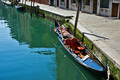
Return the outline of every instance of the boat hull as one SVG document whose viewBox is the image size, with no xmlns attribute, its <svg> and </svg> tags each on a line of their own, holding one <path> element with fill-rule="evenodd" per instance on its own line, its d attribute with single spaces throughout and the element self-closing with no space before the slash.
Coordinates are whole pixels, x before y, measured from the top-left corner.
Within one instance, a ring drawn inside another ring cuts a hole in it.
<svg viewBox="0 0 120 80">
<path fill-rule="evenodd" d="M 11 6 L 11 4 L 7 4 L 6 2 L 6 5 Z"/>
<path fill-rule="evenodd" d="M 71 52 L 67 47 L 67 46 L 64 45 L 63 42 L 62 43 L 60 37 L 58 37 L 59 40 L 66 50 L 74 59 L 76 61 L 81 65 L 85 67 L 91 71 L 104 78 L 107 79 L 107 77 L 106 70 L 100 71 L 93 69 L 84 64 L 77 59 Z M 104 75 L 103 76 L 103 74 L 104 74 Z"/>
<path fill-rule="evenodd" d="M 4 3 L 9 6 L 11 6 L 11 2 L 7 1 Z"/>
<path fill-rule="evenodd" d="M 67 51 L 74 59 L 76 61 L 81 65 L 95 73 L 100 76 L 106 79 L 108 78 L 107 72 L 107 68 L 106 68 L 101 64 L 103 63 L 99 63 L 103 66 L 103 70 L 98 70 L 91 67 L 87 65 L 82 61 L 80 61 L 74 53 L 64 44 L 61 37 L 58 33 L 61 33 L 57 30 L 57 26 L 55 30 L 56 30 L 56 32 L 57 36 L 58 34 L 58 38 L 61 43 Z M 98 60 L 97 57 L 96 60 Z M 100 62 L 99 60 L 98 62 Z M 86 47 L 86 49 L 87 49 L 87 48 Z"/>
<path fill-rule="evenodd" d="M 25 7 L 21 6 L 15 6 L 16 10 L 23 11 L 25 10 Z"/>
</svg>

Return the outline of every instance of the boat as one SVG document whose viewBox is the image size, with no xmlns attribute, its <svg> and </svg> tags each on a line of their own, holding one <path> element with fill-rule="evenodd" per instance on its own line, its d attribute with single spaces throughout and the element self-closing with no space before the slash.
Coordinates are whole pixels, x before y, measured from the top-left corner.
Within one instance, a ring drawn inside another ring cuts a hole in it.
<svg viewBox="0 0 120 80">
<path fill-rule="evenodd" d="M 53 29 L 54 31 L 57 35 L 59 40 L 64 47 L 67 51 L 74 59 L 76 61 L 81 65 L 95 73 L 101 77 L 105 78 L 103 79 L 108 79 L 108 66 L 106 63 L 106 67 L 102 64 L 98 58 L 85 46 L 85 44 L 80 41 L 66 30 L 66 28 L 62 27 L 60 27 L 55 21 L 55 29 Z"/>
<path fill-rule="evenodd" d="M 6 1 L 5 3 L 6 5 L 11 6 L 11 2 L 10 1 Z"/>
<path fill-rule="evenodd" d="M 24 8 L 26 7 L 22 6 L 17 5 L 16 7 L 15 5 L 16 10 L 23 11 L 26 9 Z"/>
<path fill-rule="evenodd" d="M 6 1 L 5 0 L 1 1 L 4 3 L 2 4 L 6 4 Z"/>
</svg>

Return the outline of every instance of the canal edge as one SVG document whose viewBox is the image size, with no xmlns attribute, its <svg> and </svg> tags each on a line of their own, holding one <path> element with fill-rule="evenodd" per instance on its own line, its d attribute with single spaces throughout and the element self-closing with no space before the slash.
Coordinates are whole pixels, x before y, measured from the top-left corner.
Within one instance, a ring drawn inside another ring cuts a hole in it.
<svg viewBox="0 0 120 80">
<path fill-rule="evenodd" d="M 120 78 L 120 62 L 118 58 L 116 58 L 120 56 L 119 53 L 118 55 L 116 51 L 107 46 L 107 45 L 97 38 L 92 36 L 86 35 L 84 36 L 88 39 L 85 40 L 86 43 L 91 43 L 91 41 L 94 46 L 94 49 L 91 51 L 94 52 L 96 55 L 102 62 L 103 63 L 105 64 L 105 60 L 108 59 L 108 61 L 110 68 L 111 74 L 114 78 L 115 80 L 119 80 Z M 50 12 L 52 11 L 42 10 L 45 12 L 45 16 L 48 17 L 52 18 L 59 21 L 65 22 L 65 20 L 67 17 L 58 13 Z M 91 33 L 88 31 L 82 26 L 78 23 L 78 30 L 79 30 L 82 36 L 83 31 L 84 32 L 86 32 Z M 74 25 L 75 19 L 71 19 L 70 22 L 73 26 Z M 113 56 L 113 52 L 115 55 L 116 56 Z M 92 46 L 87 46 L 90 47 Z M 110 55 L 112 56 L 109 56 Z"/>
</svg>

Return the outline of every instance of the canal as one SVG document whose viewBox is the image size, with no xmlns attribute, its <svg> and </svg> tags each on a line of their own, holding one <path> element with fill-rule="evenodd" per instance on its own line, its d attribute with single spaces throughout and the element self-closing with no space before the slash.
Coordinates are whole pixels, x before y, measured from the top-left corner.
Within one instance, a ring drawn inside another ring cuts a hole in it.
<svg viewBox="0 0 120 80">
<path fill-rule="evenodd" d="M 0 0 L 0 80 L 101 80 L 101 78 L 92 72 L 88 70 L 74 61 L 70 55 L 68 55 L 68 54 L 61 44 L 57 38 L 56 34 L 53 31 L 54 26 L 54 22 L 51 20 L 46 19 L 44 18 L 33 16 L 32 18 L 29 13 L 25 12 L 19 12 L 17 11 L 13 8 L 9 6 L 2 4 Z"/>
</svg>

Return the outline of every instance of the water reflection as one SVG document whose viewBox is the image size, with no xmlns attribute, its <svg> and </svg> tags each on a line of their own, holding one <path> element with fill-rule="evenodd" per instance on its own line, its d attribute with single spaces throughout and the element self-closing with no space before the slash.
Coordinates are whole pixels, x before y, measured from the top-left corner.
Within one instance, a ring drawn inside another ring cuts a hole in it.
<svg viewBox="0 0 120 80">
<path fill-rule="evenodd" d="M 10 25 L 8 25 L 8 21 L 6 20 L 2 20 L 3 18 L 1 16 L 0 21 L 0 28 L 6 28 Z"/>
<path fill-rule="evenodd" d="M 31 53 L 37 53 L 46 55 L 50 55 L 55 53 L 55 51 L 56 53 L 55 48 L 37 48 L 39 49 L 35 48 L 34 47 L 34 51 Z"/>
<path fill-rule="evenodd" d="M 23 44 L 29 44 L 30 48 L 43 47 L 53 47 L 53 42 L 55 42 L 54 40 L 54 36 L 53 36 L 49 33 L 53 32 L 51 30 L 52 28 L 47 26 L 50 26 L 45 24 L 45 23 L 49 23 L 47 21 L 47 20 L 40 18 L 42 19 L 32 18 L 32 20 L 28 13 L 22 14 L 18 13 L 19 15 L 14 16 L 18 19 L 10 21 L 11 24 L 12 22 L 12 26 L 10 26 L 11 30 L 11 33 L 10 33 L 12 37 L 13 38 L 17 40 L 18 42 L 19 40 L 20 45 Z M 14 15 L 13 13 L 12 17 Z M 50 24 L 53 25 L 53 24 L 54 23 Z M 46 22 L 44 23 L 42 22 Z"/>
<path fill-rule="evenodd" d="M 62 46 L 59 46 L 56 50 L 56 55 L 57 69 L 57 76 L 59 78 L 57 80 L 61 79 L 59 80 L 101 80 L 101 78 L 95 74 L 79 64 L 74 60 Z"/>
<path fill-rule="evenodd" d="M 20 13 L 15 11 L 15 9 L 11 9 L 11 7 L 6 8 L 5 6 L 1 4 L 1 2 L 0 1 L 0 24 L 2 26 L 2 30 L 0 27 L 0 64 L 2 64 L 0 68 L 0 72 L 1 76 L 0 75 L 0 80 L 18 80 L 16 79 L 23 80 L 50 80 L 55 80 L 56 76 L 56 72 L 55 53 L 54 41 L 55 43 L 57 39 L 53 39 L 54 37 L 55 36 L 51 34 L 55 33 L 52 31 L 54 24 L 53 22 L 46 19 L 40 18 L 38 18 L 32 17 L 32 19 L 28 13 Z M 3 21 L 1 21 L 1 20 L 5 20 Z M 47 78 L 46 76 L 47 73 Z M 35 54 L 36 53 L 38 54 Z"/>
<path fill-rule="evenodd" d="M 9 29 L 4 31 L 3 33 L 7 33 L 7 37 L 6 34 L 1 34 L 0 35 L 0 36 L 3 35 L 4 38 L 5 36 L 5 39 L 3 39 L 4 43 L 0 42 L 0 47 L 4 47 L 3 48 L 1 48 L 0 58 L 2 56 L 0 59 L 0 64 L 2 64 L 2 67 L 0 67 L 0 73 L 2 73 L 2 77 L 0 77 L 0 79 L 11 80 L 18 80 L 16 79 L 25 80 L 99 80 L 100 78 L 74 61 L 73 59 L 67 52 L 63 47 L 58 40 L 56 35 L 53 31 L 54 26 L 54 22 L 43 18 L 37 17 L 32 17 L 32 19 L 28 13 L 20 12 L 16 12 L 16 10 L 14 8 L 2 6 L 0 4 L 0 26 L 5 29 L 7 28 L 5 27 L 9 27 Z M 7 46 L 10 45 L 10 47 Z M 9 69 L 8 67 L 9 65 Z"/>
</svg>

